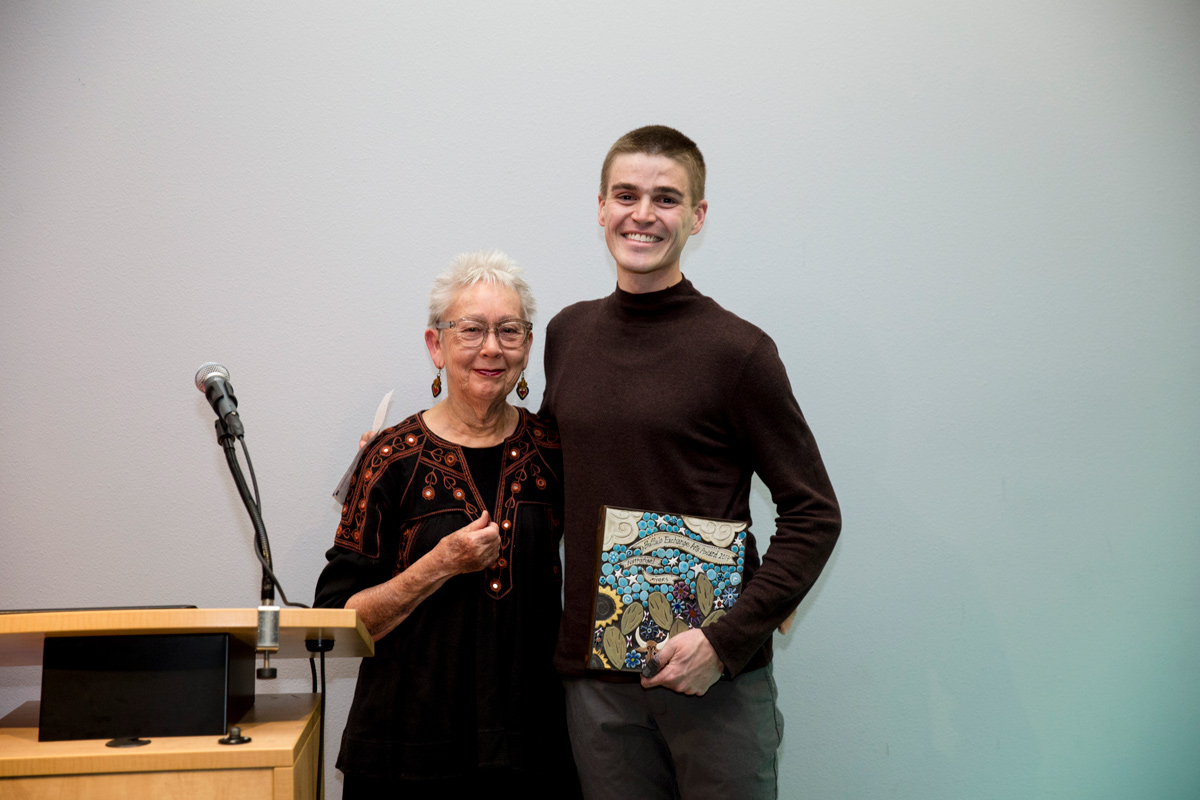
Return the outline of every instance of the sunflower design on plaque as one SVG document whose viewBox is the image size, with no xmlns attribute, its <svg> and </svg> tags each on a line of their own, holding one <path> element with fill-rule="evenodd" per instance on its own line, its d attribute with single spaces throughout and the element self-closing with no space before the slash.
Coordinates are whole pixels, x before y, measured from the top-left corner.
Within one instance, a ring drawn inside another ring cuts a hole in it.
<svg viewBox="0 0 1200 800">
<path fill-rule="evenodd" d="M 640 672 L 654 652 L 674 634 L 708 625 L 719 619 L 736 603 L 742 585 L 747 522 L 604 506 L 601 510 L 598 565 L 593 610 L 593 629 L 589 668 Z"/>
</svg>

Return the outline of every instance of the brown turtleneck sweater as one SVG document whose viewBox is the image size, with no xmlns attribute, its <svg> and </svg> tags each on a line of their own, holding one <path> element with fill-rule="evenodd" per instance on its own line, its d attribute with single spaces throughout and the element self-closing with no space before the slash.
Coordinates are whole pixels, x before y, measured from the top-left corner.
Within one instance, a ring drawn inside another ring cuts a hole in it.
<svg viewBox="0 0 1200 800">
<path fill-rule="evenodd" d="M 833 549 L 842 524 L 834 492 L 772 340 L 758 328 L 720 307 L 685 280 L 665 290 L 642 295 L 623 292 L 566 307 L 548 323 L 545 353 L 546 390 L 540 414 L 558 426 L 563 446 L 565 505 L 565 605 L 554 664 L 563 675 L 603 675 L 586 667 L 590 649 L 600 507 L 606 505 L 748 521 L 751 477 L 756 472 L 770 490 L 778 512 L 775 534 L 761 563 L 753 534 L 747 540 L 744 586 L 738 601 L 723 618 L 703 630 L 731 676 L 768 664 L 772 656 L 771 635 L 811 588 Z M 607 678 L 636 681 L 637 675 L 602 673 Z"/>
</svg>

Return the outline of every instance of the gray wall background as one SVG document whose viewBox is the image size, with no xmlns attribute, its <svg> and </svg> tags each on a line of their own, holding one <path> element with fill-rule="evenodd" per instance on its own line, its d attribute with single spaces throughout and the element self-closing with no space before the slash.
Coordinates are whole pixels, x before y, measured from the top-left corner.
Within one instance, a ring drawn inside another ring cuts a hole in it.
<svg viewBox="0 0 1200 800">
<path fill-rule="evenodd" d="M 212 413 L 190 381 L 204 360 L 230 367 L 258 474 L 278 572 L 293 597 L 308 602 L 339 514 L 330 494 L 383 393 L 396 388 L 392 422 L 427 405 L 432 370 L 420 339 L 429 280 L 458 251 L 498 246 L 525 266 L 542 308 L 538 330 L 565 303 L 608 294 L 616 280 L 595 215 L 599 162 L 613 138 L 640 124 L 667 122 L 697 139 L 710 165 L 708 225 L 684 255 L 684 274 L 730 309 L 759 323 L 776 339 L 845 508 L 844 537 L 792 633 L 778 642 L 777 676 L 787 725 L 781 768 L 786 798 L 1193 798 L 1200 792 L 1200 543 L 1200 6 L 1191 1 L 1008 2 L 488 3 L 6 3 L 0 6 L 0 505 L 6 556 L 0 570 L 0 607 L 191 603 L 212 608 L 257 604 L 250 528 L 212 434 Z M 38 694 L 36 670 L 0 671 L 0 715 Z M 330 735 L 336 742 L 352 692 L 356 663 L 332 666 Z M 274 691 L 305 691 L 307 665 L 288 661 Z M 769 497 L 759 486 L 754 512 L 760 537 L 771 531 Z M 538 339 L 529 376 L 537 408 L 542 380 Z"/>
</svg>

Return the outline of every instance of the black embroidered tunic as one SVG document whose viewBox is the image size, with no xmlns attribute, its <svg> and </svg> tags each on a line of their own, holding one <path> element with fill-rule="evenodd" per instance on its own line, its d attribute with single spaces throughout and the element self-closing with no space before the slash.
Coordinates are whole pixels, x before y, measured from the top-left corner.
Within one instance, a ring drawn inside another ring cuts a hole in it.
<svg viewBox="0 0 1200 800">
<path fill-rule="evenodd" d="M 566 743 L 559 682 L 551 665 L 560 613 L 561 457 L 557 433 L 521 408 L 518 426 L 501 448 L 500 481 L 491 517 L 500 527 L 501 554 L 491 568 L 450 578 L 376 645 L 376 656 L 363 659 L 337 765 L 346 774 L 418 779 L 452 777 L 478 767 L 539 768 L 543 758 Z M 443 538 L 480 516 L 483 504 L 459 446 L 436 437 L 417 414 L 378 436 L 368 447 L 354 475 L 328 562 L 317 583 L 315 606 L 342 607 L 353 594 L 391 579 L 433 548 Z"/>
</svg>

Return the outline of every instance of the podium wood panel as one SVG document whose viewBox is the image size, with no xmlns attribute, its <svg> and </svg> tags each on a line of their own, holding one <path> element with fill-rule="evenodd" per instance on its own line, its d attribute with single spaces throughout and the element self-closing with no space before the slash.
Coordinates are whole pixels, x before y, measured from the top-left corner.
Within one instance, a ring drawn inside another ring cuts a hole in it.
<svg viewBox="0 0 1200 800">
<path fill-rule="evenodd" d="M 192 633 L 229 633 L 253 646 L 257 639 L 257 610 L 253 608 L 237 609 L 127 609 L 62 611 L 0 614 L 0 666 L 40 665 L 42 658 L 43 639 L 47 636 L 81 636 Z M 373 641 L 353 609 L 312 609 L 282 608 L 280 612 L 280 649 L 276 658 L 309 657 L 304 640 L 315 638 L 333 639 L 336 643 L 328 657 L 361 657 L 374 655 Z"/>
<path fill-rule="evenodd" d="M 129 800 L 144 798 L 168 798 L 185 800 L 245 800 L 252 798 L 276 798 L 271 774 L 264 770 L 228 770 L 217 772 L 174 772 L 119 774 L 89 776 L 86 780 L 78 777 L 46 777 L 6 780 L 0 778 L 0 789 L 7 800 Z"/>
<path fill-rule="evenodd" d="M 253 740 L 248 744 L 232 746 L 217 744 L 218 736 L 160 737 L 143 747 L 123 749 L 107 748 L 103 739 L 54 742 L 37 742 L 38 702 L 29 701 L 0 721 L 0 798 L 73 800 L 87 798 L 122 800 L 145 797 L 196 798 L 268 798 L 272 800 L 316 800 L 315 782 L 319 718 L 319 695 L 258 695 L 254 708 L 240 722 L 244 734 Z"/>
</svg>

